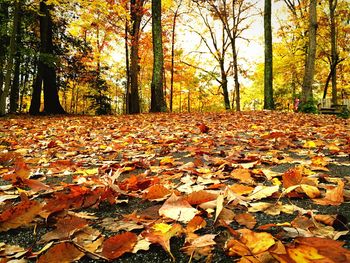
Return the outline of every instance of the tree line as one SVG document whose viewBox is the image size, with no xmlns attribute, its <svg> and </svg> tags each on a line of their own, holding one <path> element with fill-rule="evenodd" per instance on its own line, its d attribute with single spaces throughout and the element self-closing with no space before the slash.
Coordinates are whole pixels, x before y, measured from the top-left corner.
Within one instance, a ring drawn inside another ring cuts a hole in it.
<svg viewBox="0 0 350 263">
<path fill-rule="evenodd" d="M 205 106 L 222 104 L 222 109 L 241 111 L 243 98 L 255 101 L 262 90 L 260 105 L 266 109 L 283 109 L 285 102 L 300 99 L 300 111 L 316 112 L 315 90 L 325 98 L 329 93 L 333 104 L 338 104 L 339 98 L 350 91 L 348 83 L 350 70 L 348 53 L 349 19 L 350 4 L 346 1 L 330 0 L 320 3 L 315 0 L 281 0 L 288 12 L 288 22 L 279 28 L 278 35 L 273 35 L 272 16 L 273 1 L 265 0 L 263 11 L 259 10 L 256 1 L 246 0 L 149 0 L 96 0 L 86 1 L 48 0 L 0 0 L 0 115 L 29 111 L 33 115 L 42 114 L 85 113 L 106 114 L 114 112 L 132 114 L 147 111 L 153 112 L 182 111 L 186 106 L 188 112 L 196 106 L 198 110 L 211 109 Z M 240 51 L 240 40 L 250 42 L 244 35 L 258 16 L 262 16 L 264 23 L 264 63 L 253 72 L 248 72 L 240 62 L 244 59 Z M 177 42 L 181 28 L 196 36 L 202 46 L 192 52 L 206 53 L 210 61 L 207 66 L 201 63 L 201 55 L 190 57 Z M 250 98 L 248 87 L 242 87 L 241 79 L 247 76 L 257 81 L 249 88 L 256 97 Z M 120 52 L 112 51 L 111 46 L 117 46 Z M 118 61 L 110 62 L 116 56 Z M 282 73 L 284 67 L 289 69 Z"/>
</svg>

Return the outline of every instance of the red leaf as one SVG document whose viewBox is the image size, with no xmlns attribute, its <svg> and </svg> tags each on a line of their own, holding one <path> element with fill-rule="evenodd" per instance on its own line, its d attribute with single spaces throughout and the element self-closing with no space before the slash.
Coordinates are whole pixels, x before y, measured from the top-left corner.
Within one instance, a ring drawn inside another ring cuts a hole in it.
<svg viewBox="0 0 350 263">
<path fill-rule="evenodd" d="M 105 257 L 112 260 L 118 258 L 127 252 L 132 252 L 133 248 L 137 242 L 137 235 L 131 232 L 125 232 L 125 233 L 113 236 L 108 239 L 103 243 L 102 254 Z"/>
<path fill-rule="evenodd" d="M 196 126 L 199 128 L 202 133 L 208 133 L 209 129 L 210 128 L 203 123 L 198 123 Z"/>
<path fill-rule="evenodd" d="M 78 260 L 85 255 L 85 254 L 78 249 L 72 244 L 70 243 L 60 243 L 52 247 L 43 255 L 38 259 L 37 263 L 49 263 L 47 262 L 54 263 L 66 263 L 73 262 Z"/>
<path fill-rule="evenodd" d="M 14 229 L 29 224 L 35 217 L 39 212 L 41 209 L 41 204 L 35 201 L 23 200 L 25 201 L 23 201 L 17 205 L 6 210 L 1 214 L 0 215 L 0 232 L 9 230 L 10 229 Z"/>
</svg>

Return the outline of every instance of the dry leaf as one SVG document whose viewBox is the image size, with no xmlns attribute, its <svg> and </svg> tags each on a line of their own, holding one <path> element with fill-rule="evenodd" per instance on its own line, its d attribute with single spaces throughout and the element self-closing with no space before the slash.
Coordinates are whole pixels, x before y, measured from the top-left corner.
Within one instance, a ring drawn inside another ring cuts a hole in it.
<svg viewBox="0 0 350 263">
<path fill-rule="evenodd" d="M 47 251 L 44 255 L 40 256 L 37 262 L 40 263 L 70 263 L 78 260 L 84 256 L 84 253 L 77 249 L 74 245 L 70 243 L 64 242 L 65 243 L 60 243 L 56 245 L 55 245 L 49 249 Z"/>
<path fill-rule="evenodd" d="M 255 187 L 254 191 L 246 198 L 249 200 L 259 200 L 270 196 L 277 192 L 279 190 L 279 186 L 264 186 L 258 185 L 260 186 Z"/>
<path fill-rule="evenodd" d="M 245 226 L 249 229 L 253 229 L 256 224 L 257 223 L 255 218 L 252 214 L 248 213 L 242 213 L 244 214 L 239 214 L 235 216 L 235 219 L 240 225 Z"/>
<path fill-rule="evenodd" d="M 102 249 L 102 255 L 107 258 L 111 260 L 116 259 L 123 255 L 123 254 L 128 252 L 132 252 L 134 247 L 137 242 L 137 235 L 131 232 L 126 232 L 121 234 L 113 236 L 104 241 Z"/>
<path fill-rule="evenodd" d="M 159 214 L 160 216 L 164 216 L 172 219 L 178 221 L 185 223 L 189 222 L 197 213 L 198 211 L 191 206 L 186 200 L 180 197 L 178 197 L 174 194 L 172 194 L 165 202 L 161 208 L 159 210 Z"/>
<path fill-rule="evenodd" d="M 42 208 L 41 204 L 35 201 L 23 200 L 25 201 L 23 201 L 17 205 L 6 210 L 1 214 L 0 215 L 0 232 L 9 230 L 10 229 L 14 229 L 20 227 L 25 226 L 30 223 L 34 219 L 41 209 Z"/>
</svg>

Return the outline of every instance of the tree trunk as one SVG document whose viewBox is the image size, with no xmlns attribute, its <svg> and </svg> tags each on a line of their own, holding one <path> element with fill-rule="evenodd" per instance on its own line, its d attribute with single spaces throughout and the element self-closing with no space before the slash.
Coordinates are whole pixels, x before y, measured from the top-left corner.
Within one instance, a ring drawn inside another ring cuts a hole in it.
<svg viewBox="0 0 350 263">
<path fill-rule="evenodd" d="M 336 68 L 338 63 L 337 42 L 337 37 L 335 19 L 335 12 L 337 5 L 337 0 L 329 0 L 330 20 L 331 41 L 331 67 L 330 73 L 331 71 L 332 87 L 332 104 L 337 104 L 337 72 Z"/>
<path fill-rule="evenodd" d="M 38 67 L 38 71 L 37 73 L 34 81 L 33 82 L 33 89 L 32 93 L 31 102 L 29 110 L 29 113 L 32 115 L 38 115 L 40 112 L 41 99 L 42 83 L 43 82 L 42 79 L 41 75 L 43 75 L 39 72 L 41 69 L 39 68 L 40 64 Z"/>
<path fill-rule="evenodd" d="M 19 50 L 19 48 L 21 45 L 21 15 L 20 16 L 21 10 L 21 6 L 19 6 L 19 10 L 18 11 L 19 13 L 17 30 L 16 39 L 16 44 L 17 48 L 16 49 L 15 60 L 15 64 L 13 82 L 11 87 L 10 98 L 10 112 L 15 114 L 18 110 L 19 105 L 20 79 L 20 72 L 21 58 L 21 54 Z"/>
<path fill-rule="evenodd" d="M 174 87 L 173 89 L 174 83 L 174 68 L 175 50 L 175 43 L 176 27 L 176 23 L 178 15 L 179 9 L 182 3 L 182 0 L 181 0 L 175 11 L 173 19 L 172 30 L 171 50 L 171 70 L 170 89 L 170 102 L 169 100 L 170 112 L 174 111 L 173 110 L 173 99 Z"/>
<path fill-rule="evenodd" d="M 13 69 L 13 65 L 14 57 L 16 53 L 17 45 L 16 47 L 16 42 L 19 23 L 19 15 L 20 5 L 21 5 L 20 1 L 16 1 L 15 6 L 13 18 L 13 26 L 10 41 L 9 51 L 6 69 L 5 81 L 3 90 L 0 91 L 0 116 L 6 114 L 6 101 L 10 91 L 12 73 Z"/>
<path fill-rule="evenodd" d="M 230 110 L 230 103 L 228 90 L 228 86 L 227 75 L 224 67 L 224 60 L 221 60 L 220 64 L 221 78 L 221 84 L 223 92 L 224 101 L 225 107 L 226 110 Z"/>
<path fill-rule="evenodd" d="M 152 27 L 153 49 L 154 60 L 153 65 L 153 72 L 151 88 L 151 107 L 150 112 L 164 112 L 167 110 L 163 92 L 163 70 L 164 70 L 163 66 L 164 62 L 163 55 L 162 34 L 161 17 L 161 0 L 152 0 Z"/>
<path fill-rule="evenodd" d="M 237 55 L 236 44 L 236 40 L 234 37 L 231 41 L 233 56 L 233 61 L 234 79 L 235 97 L 236 107 L 236 111 L 240 111 L 240 85 L 238 77 L 238 66 Z"/>
<path fill-rule="evenodd" d="M 126 74 L 126 78 L 125 97 L 125 113 L 128 114 L 130 113 L 130 102 L 129 104 L 130 96 L 130 69 L 129 50 L 129 43 L 128 31 L 129 25 L 128 20 L 126 20 L 125 25 L 125 39 L 124 37 L 125 43 L 125 52 Z"/>
<path fill-rule="evenodd" d="M 313 101 L 313 92 L 312 87 L 314 79 L 315 66 L 316 48 L 316 43 L 317 21 L 317 13 L 316 9 L 317 5 L 317 0 L 310 0 L 309 9 L 309 35 L 308 48 L 307 61 L 303 80 L 301 98 L 301 103 L 304 104 Z"/>
<path fill-rule="evenodd" d="M 51 60 L 54 58 L 53 41 L 53 23 L 50 14 L 50 6 L 46 5 L 46 0 L 42 0 L 40 3 L 40 11 L 42 15 L 40 17 L 40 27 L 41 49 L 41 54 L 39 62 L 39 70 L 41 68 L 40 72 L 44 83 L 44 112 L 47 114 L 61 114 L 66 113 L 60 103 L 59 98 L 57 85 L 56 80 L 56 68 L 54 61 L 44 61 L 45 57 Z"/>
<path fill-rule="evenodd" d="M 8 10 L 8 4 L 6 3 L 0 3 L 0 14 L 1 12 L 0 19 L 0 28 L 2 29 L 0 32 L 0 97 L 1 99 L 3 93 L 4 75 L 4 68 L 6 57 L 6 51 L 8 43 L 7 30 Z"/>
<path fill-rule="evenodd" d="M 131 91 L 130 89 L 129 106 L 129 113 L 134 114 L 140 113 L 139 85 L 138 80 L 139 72 L 140 68 L 139 63 L 139 50 L 140 30 L 141 22 L 143 14 L 143 8 L 144 0 L 131 0 L 131 4 L 130 6 L 132 26 L 131 35 L 131 43 L 130 66 L 130 85 Z"/>
<path fill-rule="evenodd" d="M 272 37 L 271 14 L 271 0 L 265 0 L 264 21 L 264 25 L 265 47 L 265 53 L 264 76 L 264 109 L 274 110 L 273 89 L 273 60 Z"/>
</svg>

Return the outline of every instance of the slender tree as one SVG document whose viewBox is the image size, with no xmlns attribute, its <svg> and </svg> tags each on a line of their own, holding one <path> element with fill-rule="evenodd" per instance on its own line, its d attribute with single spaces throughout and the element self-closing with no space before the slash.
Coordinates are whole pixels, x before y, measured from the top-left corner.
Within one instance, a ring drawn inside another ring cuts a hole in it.
<svg viewBox="0 0 350 263">
<path fill-rule="evenodd" d="M 274 109 L 273 88 L 273 60 L 272 37 L 271 14 L 271 0 L 265 0 L 264 13 L 264 27 L 265 45 L 265 49 L 264 84 L 264 109 L 268 109 L 272 110 Z"/>
<path fill-rule="evenodd" d="M 0 3 L 0 55 L 0 98 L 5 95 L 4 92 L 3 87 L 5 75 L 4 74 L 4 67 L 6 59 L 6 51 L 8 43 L 8 38 L 7 34 L 8 28 L 7 30 L 8 10 L 9 6 L 7 2 L 4 2 Z M 0 110 L 0 115 L 6 114 L 5 113 L 3 109 L 1 112 Z"/>
<path fill-rule="evenodd" d="M 333 104 L 337 104 L 337 72 L 336 68 L 338 63 L 339 63 L 339 59 L 337 49 L 337 35 L 336 30 L 335 15 L 337 4 L 337 0 L 329 0 L 330 21 L 331 41 L 331 63 L 330 72 L 332 80 L 332 102 Z"/>
<path fill-rule="evenodd" d="M 170 103 L 169 101 L 170 112 L 174 111 L 173 110 L 173 95 L 174 77 L 174 73 L 175 47 L 175 41 L 176 29 L 177 19 L 179 15 L 179 10 L 182 4 L 183 0 L 180 0 L 174 12 L 174 14 L 172 24 L 172 29 L 171 48 L 171 70 L 170 89 Z"/>
<path fill-rule="evenodd" d="M 312 103 L 313 99 L 313 92 L 312 87 L 314 79 L 315 68 L 316 48 L 316 43 L 317 21 L 317 0 L 310 0 L 309 7 L 309 26 L 308 49 L 306 66 L 303 80 L 301 98 L 301 108 L 303 111 L 303 105 L 310 103 Z M 307 111 L 306 107 L 304 111 Z"/>
<path fill-rule="evenodd" d="M 10 113 L 16 113 L 18 110 L 19 105 L 20 81 L 20 77 L 21 55 L 21 49 L 20 51 L 21 45 L 22 31 L 21 26 L 22 28 L 21 10 L 21 6 L 19 6 L 19 11 L 18 9 L 19 14 L 17 30 L 16 39 L 16 49 L 15 60 L 14 73 L 10 94 Z"/>
<path fill-rule="evenodd" d="M 139 85 L 138 80 L 140 68 L 139 63 L 139 53 L 140 31 L 141 23 L 144 12 L 143 9 L 144 4 L 144 0 L 131 0 L 130 10 L 132 26 L 130 36 L 131 34 L 131 39 L 130 62 L 130 72 L 129 70 L 130 78 L 130 86 L 129 105 L 128 104 L 129 113 L 140 113 L 139 89 Z"/>
<path fill-rule="evenodd" d="M 153 55 L 154 59 L 153 64 L 153 71 L 151 87 L 151 107 L 150 112 L 165 112 L 167 109 L 163 91 L 163 74 L 164 66 L 163 68 L 164 63 L 163 50 L 162 37 L 161 14 L 161 0 L 152 0 L 152 28 L 153 50 Z"/>
<path fill-rule="evenodd" d="M 14 58 L 16 53 L 17 48 L 16 43 L 17 36 L 19 23 L 19 15 L 20 5 L 21 5 L 20 1 L 16 1 L 14 5 L 13 25 L 10 40 L 8 56 L 6 68 L 6 73 L 5 77 L 4 88 L 0 90 L 0 116 L 6 114 L 6 101 L 10 91 L 11 80 L 13 73 Z"/>
</svg>

